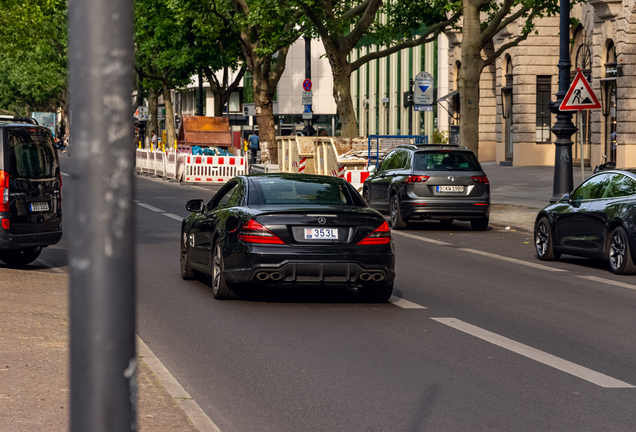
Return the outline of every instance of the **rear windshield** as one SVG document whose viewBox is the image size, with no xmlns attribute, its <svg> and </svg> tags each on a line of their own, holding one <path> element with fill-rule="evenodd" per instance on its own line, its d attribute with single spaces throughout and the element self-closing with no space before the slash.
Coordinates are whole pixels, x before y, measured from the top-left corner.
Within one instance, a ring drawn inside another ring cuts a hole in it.
<svg viewBox="0 0 636 432">
<path fill-rule="evenodd" d="M 349 192 L 344 184 L 330 181 L 322 182 L 311 179 L 286 179 L 266 177 L 253 177 L 252 179 L 258 191 L 260 198 L 260 205 L 285 204 L 305 204 L 328 205 L 353 205 Z"/>
<path fill-rule="evenodd" d="M 467 152 L 443 151 L 429 151 L 425 152 L 416 152 L 414 155 L 413 167 L 415 171 L 480 171 L 481 168 L 473 153 Z"/>
<path fill-rule="evenodd" d="M 13 177 L 30 179 L 51 178 L 55 176 L 58 164 L 54 147 L 50 134 L 35 128 L 16 128 L 7 130 L 7 138 L 10 161 L 10 173 Z"/>
</svg>

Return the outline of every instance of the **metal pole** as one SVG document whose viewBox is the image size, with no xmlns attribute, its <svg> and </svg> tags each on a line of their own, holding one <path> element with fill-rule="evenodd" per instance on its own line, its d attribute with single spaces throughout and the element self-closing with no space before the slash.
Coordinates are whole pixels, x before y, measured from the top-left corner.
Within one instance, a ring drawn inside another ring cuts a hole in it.
<svg viewBox="0 0 636 432">
<path fill-rule="evenodd" d="M 203 71 L 199 70 L 198 79 L 198 93 L 199 91 L 198 98 L 198 116 L 203 116 L 203 81 L 202 72 Z"/>
<path fill-rule="evenodd" d="M 305 46 L 305 79 L 311 79 L 311 38 L 304 36 Z M 305 120 L 305 124 L 307 128 L 307 132 L 309 133 L 309 127 L 312 126 L 312 121 L 310 118 L 309 120 Z M 313 113 L 313 106 L 312 111 Z"/>
<path fill-rule="evenodd" d="M 580 155 L 581 175 L 581 182 L 585 181 L 584 164 L 583 144 L 583 142 L 582 137 L 579 137 L 579 149 Z"/>
<path fill-rule="evenodd" d="M 70 247 L 70 431 L 75 432 L 107 432 L 136 431 L 136 377 L 137 361 L 135 349 L 135 243 L 133 190 L 134 154 L 131 146 L 133 134 L 133 115 L 130 102 L 133 86 L 132 0 L 69 0 L 69 72 L 71 125 L 74 155 L 70 169 L 71 183 L 67 228 Z"/>
<path fill-rule="evenodd" d="M 409 85 L 409 130 L 408 134 L 412 136 L 412 131 L 413 109 L 413 90 L 414 80 L 410 78 Z"/>
<path fill-rule="evenodd" d="M 570 0 L 560 0 L 560 59 L 558 64 L 559 70 L 559 88 L 556 101 L 549 104 L 550 111 L 556 114 L 557 120 L 551 131 L 556 135 L 555 146 L 555 164 L 553 192 L 550 202 L 556 202 L 560 200 L 564 193 L 572 192 L 573 187 L 572 144 L 571 136 L 578 130 L 572 122 L 572 113 L 559 111 L 559 107 L 567 92 L 570 84 L 570 70 L 571 66 L 569 50 L 570 10 Z"/>
</svg>

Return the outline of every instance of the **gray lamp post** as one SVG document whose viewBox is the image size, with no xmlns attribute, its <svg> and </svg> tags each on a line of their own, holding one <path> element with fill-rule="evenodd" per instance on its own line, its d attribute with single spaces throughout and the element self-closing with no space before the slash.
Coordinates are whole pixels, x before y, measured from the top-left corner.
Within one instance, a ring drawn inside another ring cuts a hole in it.
<svg viewBox="0 0 636 432">
<path fill-rule="evenodd" d="M 560 200 L 564 193 L 572 192 L 573 186 L 572 149 L 573 142 L 570 137 L 578 130 L 572 122 L 572 113 L 560 111 L 559 107 L 565 96 L 570 86 L 570 72 L 571 66 L 569 48 L 570 10 L 570 0 L 560 0 L 560 59 L 558 64 L 559 70 L 559 87 L 556 101 L 549 104 L 550 111 L 556 114 L 557 120 L 551 130 L 557 138 L 554 143 L 555 147 L 555 162 L 553 194 L 549 202 L 556 202 Z"/>
</svg>

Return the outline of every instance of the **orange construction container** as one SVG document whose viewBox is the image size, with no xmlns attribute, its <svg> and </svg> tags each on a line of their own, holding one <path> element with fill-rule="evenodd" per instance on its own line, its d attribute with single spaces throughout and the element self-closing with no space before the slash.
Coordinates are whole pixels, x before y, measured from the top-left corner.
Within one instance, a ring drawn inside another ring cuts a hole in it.
<svg viewBox="0 0 636 432">
<path fill-rule="evenodd" d="M 232 146 L 232 137 L 230 132 L 229 119 L 226 117 L 185 116 L 183 116 L 177 139 L 179 148 L 183 148 L 195 146 L 206 147 L 228 147 Z"/>
</svg>

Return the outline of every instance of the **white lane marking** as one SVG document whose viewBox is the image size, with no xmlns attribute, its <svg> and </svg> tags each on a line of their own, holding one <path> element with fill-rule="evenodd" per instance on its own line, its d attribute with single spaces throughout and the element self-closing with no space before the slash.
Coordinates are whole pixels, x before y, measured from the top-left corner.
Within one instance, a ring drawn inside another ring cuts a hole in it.
<svg viewBox="0 0 636 432">
<path fill-rule="evenodd" d="M 140 203 L 141 201 L 135 199 L 134 202 L 136 203 Z"/>
<path fill-rule="evenodd" d="M 41 258 L 36 259 L 45 266 L 47 270 L 50 270 L 56 273 L 66 275 L 65 271 L 55 266 L 49 262 Z"/>
<path fill-rule="evenodd" d="M 62 176 L 70 177 L 70 174 L 69 174 L 62 172 L 61 173 Z"/>
<path fill-rule="evenodd" d="M 461 248 L 457 250 L 459 250 L 480 255 L 501 260 L 506 261 L 539 269 L 547 271 L 558 272 L 566 272 L 569 270 L 555 268 L 531 262 L 516 259 L 508 257 L 486 252 L 473 249 L 465 248 Z"/>
<path fill-rule="evenodd" d="M 180 406 L 190 420 L 200 432 L 220 432 L 220 430 L 201 408 L 197 403 L 166 368 L 141 339 L 137 335 L 137 353 L 141 356 L 143 361 L 159 379 L 172 398 L 175 403 Z"/>
<path fill-rule="evenodd" d="M 170 213 L 163 213 L 163 215 L 175 220 L 180 221 L 180 222 L 184 220 L 184 218 L 174 214 Z"/>
<path fill-rule="evenodd" d="M 148 209 L 152 211 L 160 213 L 164 213 L 165 211 L 161 209 L 155 207 L 144 203 L 138 202 L 137 205 Z"/>
<path fill-rule="evenodd" d="M 636 388 L 635 386 L 552 355 L 497 334 L 483 329 L 454 318 L 431 318 L 436 321 L 483 340 L 559 370 L 605 388 Z"/>
<path fill-rule="evenodd" d="M 391 234 L 395 234 L 406 237 L 418 240 L 435 244 L 440 245 L 451 245 L 451 243 L 444 242 L 439 240 L 436 240 L 411 234 L 406 233 L 402 232 L 398 232 L 393 230 L 392 229 Z"/>
<path fill-rule="evenodd" d="M 594 276 L 579 276 L 577 277 L 593 281 L 607 284 L 616 286 L 633 290 L 636 290 L 636 285 L 626 283 L 607 279 L 602 278 Z"/>
<path fill-rule="evenodd" d="M 428 309 L 425 307 L 420 305 L 403 299 L 396 296 L 392 295 L 389 300 L 390 303 L 399 307 L 406 309 Z"/>
</svg>

